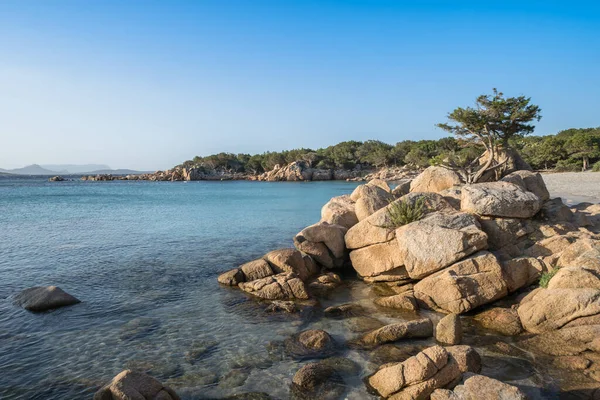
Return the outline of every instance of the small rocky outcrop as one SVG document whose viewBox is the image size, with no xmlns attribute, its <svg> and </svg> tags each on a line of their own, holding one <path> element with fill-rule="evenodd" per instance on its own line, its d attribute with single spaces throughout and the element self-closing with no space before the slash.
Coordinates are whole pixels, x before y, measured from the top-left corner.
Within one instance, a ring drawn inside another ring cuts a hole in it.
<svg viewBox="0 0 600 400">
<path fill-rule="evenodd" d="M 434 390 L 444 387 L 461 378 L 462 374 L 466 372 L 479 372 L 481 368 L 481 361 L 477 352 L 469 346 L 455 346 L 449 347 L 433 346 L 402 362 L 398 363 L 385 364 L 368 379 L 368 383 L 382 398 L 399 399 L 427 399 Z"/>
<path fill-rule="evenodd" d="M 40 312 L 80 303 L 81 301 L 73 296 L 65 292 L 57 286 L 46 286 L 44 287 L 34 287 L 26 289 L 22 291 L 14 297 L 14 303 L 19 306 L 29 311 Z"/>
<path fill-rule="evenodd" d="M 47 180 L 50 182 L 61 182 L 66 180 L 61 176 L 54 176 L 50 178 Z"/>
<path fill-rule="evenodd" d="M 380 306 L 390 308 L 407 311 L 418 311 L 418 306 L 412 290 L 407 291 L 396 295 L 389 296 L 379 297 L 374 300 L 374 303 Z"/>
<path fill-rule="evenodd" d="M 456 172 L 439 166 L 432 166 L 427 168 L 410 183 L 410 192 L 428 192 L 439 193 L 456 185 L 461 185 L 462 183 L 460 177 Z"/>
<path fill-rule="evenodd" d="M 462 382 L 452 390 L 446 389 L 436 389 L 431 395 L 431 400 L 470 400 L 474 399 L 497 400 L 526 400 L 529 398 L 519 388 L 488 377 L 467 372 L 463 376 Z"/>
<path fill-rule="evenodd" d="M 286 272 L 249 282 L 243 282 L 238 285 L 240 289 L 257 297 L 269 300 L 287 300 L 294 299 L 305 300 L 309 298 L 309 294 L 303 281 L 293 272 L 285 273 Z"/>
<path fill-rule="evenodd" d="M 483 216 L 511 218 L 531 218 L 539 211 L 542 205 L 541 199 L 533 193 L 525 190 L 522 186 L 507 182 L 498 181 L 498 182 L 479 183 L 463 186 L 461 192 L 461 210 L 465 212 L 476 214 Z"/>
<path fill-rule="evenodd" d="M 178 400 L 181 398 L 170 388 L 163 385 L 157 380 L 148 375 L 130 370 L 125 370 L 113 378 L 112 381 L 95 393 L 94 400 L 129 400 L 133 399 L 140 400 Z"/>
<path fill-rule="evenodd" d="M 435 335 L 437 342 L 447 345 L 458 345 L 462 340 L 462 334 L 463 334 L 461 321 L 459 316 L 455 314 L 449 314 L 441 319 L 436 326 Z"/>
</svg>

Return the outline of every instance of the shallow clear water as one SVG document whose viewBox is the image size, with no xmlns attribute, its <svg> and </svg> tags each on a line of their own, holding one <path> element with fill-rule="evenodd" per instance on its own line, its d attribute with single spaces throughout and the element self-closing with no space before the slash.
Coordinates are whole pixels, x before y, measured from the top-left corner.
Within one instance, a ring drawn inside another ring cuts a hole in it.
<svg viewBox="0 0 600 400">
<path fill-rule="evenodd" d="M 266 392 L 277 398 L 288 399 L 291 379 L 302 363 L 284 356 L 275 344 L 304 329 L 326 329 L 339 344 L 358 335 L 356 318 L 342 320 L 323 318 L 320 309 L 295 315 L 266 313 L 266 303 L 253 299 L 238 290 L 219 286 L 216 281 L 218 274 L 279 247 L 291 247 L 294 234 L 319 219 L 321 206 L 333 196 L 349 193 L 357 184 L 343 182 L 299 183 L 231 182 L 47 182 L 43 179 L 0 179 L 0 399 L 90 399 L 96 389 L 126 367 L 145 371 L 174 388 L 185 399 L 218 398 L 244 392 Z M 489 344 L 510 339 L 479 335 L 479 331 L 465 341 L 475 346 L 484 357 L 484 373 L 522 386 L 536 399 L 540 385 L 552 388 L 545 398 L 557 398 L 554 380 L 548 381 L 527 359 L 507 357 L 487 350 Z M 57 285 L 82 300 L 82 304 L 36 315 L 13 305 L 12 297 L 22 289 L 37 285 Z M 361 302 L 380 321 L 388 323 L 414 317 L 375 309 L 368 297 L 373 288 L 351 278 L 330 298 L 321 300 L 321 307 L 352 301 Z M 338 355 L 360 363 L 360 376 L 346 379 L 346 399 L 372 399 L 361 380 L 377 367 L 373 354 L 341 346 Z M 434 345 L 433 338 L 398 345 Z M 190 357 L 190 352 L 207 350 L 197 357 Z M 436 322 L 441 316 L 424 312 Z"/>
</svg>

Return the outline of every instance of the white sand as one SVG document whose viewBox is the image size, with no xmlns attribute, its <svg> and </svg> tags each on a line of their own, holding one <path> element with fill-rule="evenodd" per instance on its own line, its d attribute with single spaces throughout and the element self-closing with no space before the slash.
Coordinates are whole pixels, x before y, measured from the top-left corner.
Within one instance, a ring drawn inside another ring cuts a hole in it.
<svg viewBox="0 0 600 400">
<path fill-rule="evenodd" d="M 543 174 L 544 180 L 550 193 L 551 197 L 561 197 L 566 204 L 575 204 L 583 202 L 600 203 L 600 172 L 585 172 L 579 173 L 569 172 L 567 173 L 557 173 Z"/>
</svg>

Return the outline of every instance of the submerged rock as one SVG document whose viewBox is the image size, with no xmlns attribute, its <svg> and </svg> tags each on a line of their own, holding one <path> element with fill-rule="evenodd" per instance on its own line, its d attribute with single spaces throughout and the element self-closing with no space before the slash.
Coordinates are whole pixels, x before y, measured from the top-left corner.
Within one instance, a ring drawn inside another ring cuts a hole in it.
<svg viewBox="0 0 600 400">
<path fill-rule="evenodd" d="M 301 359 L 314 358 L 321 358 L 331 356 L 336 350 L 336 346 L 334 340 L 326 331 L 320 330 L 305 330 L 289 338 L 284 343 L 285 352 L 293 357 Z"/>
<path fill-rule="evenodd" d="M 113 380 L 94 394 L 94 400 L 129 400 L 133 399 L 140 400 L 179 400 L 180 398 L 171 388 L 164 386 L 157 380 L 148 375 L 142 373 L 125 370 L 113 378 Z"/>
<path fill-rule="evenodd" d="M 345 391 L 344 384 L 342 379 L 335 369 L 323 362 L 313 362 L 305 365 L 297 371 L 293 378 L 291 397 L 293 399 L 302 399 L 310 400 L 315 399 L 334 400 L 340 398 Z"/>
<path fill-rule="evenodd" d="M 142 317 L 137 317 L 124 324 L 121 329 L 119 337 L 123 340 L 132 340 L 142 338 L 147 336 L 151 334 L 155 331 L 160 327 L 160 320 L 156 318 Z"/>
<path fill-rule="evenodd" d="M 22 291 L 14 297 L 14 303 L 19 306 L 29 311 L 40 312 L 80 303 L 81 301 L 73 296 L 65 292 L 57 286 L 46 286 L 44 287 L 34 287 L 26 289 Z"/>
<path fill-rule="evenodd" d="M 250 374 L 250 372 L 244 369 L 233 369 L 225 375 L 219 379 L 219 387 L 227 389 L 238 387 L 244 385 Z"/>
<path fill-rule="evenodd" d="M 497 307 L 495 307 L 479 313 L 473 317 L 478 324 L 487 329 L 495 331 L 506 336 L 513 336 L 518 335 L 523 332 L 523 328 L 521 324 L 517 310 Z"/>
</svg>

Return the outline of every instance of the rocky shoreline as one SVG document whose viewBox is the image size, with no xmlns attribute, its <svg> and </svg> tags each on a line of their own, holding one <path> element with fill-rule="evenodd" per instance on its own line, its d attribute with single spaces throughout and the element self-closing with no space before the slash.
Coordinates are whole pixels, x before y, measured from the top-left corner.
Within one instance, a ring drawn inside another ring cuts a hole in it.
<svg viewBox="0 0 600 400">
<path fill-rule="evenodd" d="M 189 168 L 178 166 L 169 170 L 155 172 L 150 174 L 132 175 L 111 175 L 107 174 L 82 176 L 80 180 L 87 181 L 139 180 L 156 181 L 225 181 L 234 180 L 267 181 L 271 182 L 278 181 L 329 181 L 333 180 L 354 181 L 369 181 L 373 179 L 382 179 L 388 181 L 398 181 L 412 178 L 420 172 L 410 167 L 399 167 L 375 169 L 319 169 L 310 167 L 308 163 L 303 161 L 297 161 L 283 166 L 276 165 L 273 170 L 260 174 L 255 174 L 229 171 L 220 169 L 208 169 L 201 167 L 193 167 Z M 59 182 L 60 179 L 53 179 Z"/>
<path fill-rule="evenodd" d="M 432 166 L 413 179 L 391 189 L 384 179 L 373 179 L 355 189 L 351 194 L 335 197 L 322 207 L 320 221 L 301 230 L 293 239 L 294 248 L 277 249 L 218 276 L 219 283 L 247 294 L 269 313 L 287 315 L 307 315 L 351 326 L 354 337 L 342 341 L 323 329 L 302 329 L 280 342 L 271 342 L 265 352 L 303 362 L 290 378 L 289 399 L 344 399 L 348 382 L 360 378 L 370 394 L 388 399 L 474 399 L 599 398 L 600 394 L 600 204 L 583 203 L 567 207 L 560 198 L 551 198 L 541 175 L 530 171 L 514 171 L 498 181 L 464 185 L 452 171 Z M 163 383 L 136 369 L 123 371 L 96 393 L 94 399 L 179 399 L 177 379 Z M 29 288 L 15 297 L 16 304 L 31 311 L 38 312 L 79 303 L 77 299 L 55 287 Z M 338 302 L 327 307 L 322 305 L 357 278 L 370 285 L 369 297 L 362 302 Z M 248 376 L 247 369 L 235 368 L 219 380 L 214 376 L 206 384 L 241 386 Z M 531 383 L 529 370 L 539 370 L 542 375 L 559 374 L 559 387 L 551 390 L 543 380 Z M 407 222 L 398 225 L 394 214 L 397 206 L 423 212 Z M 366 354 L 370 362 L 364 366 L 342 356 L 351 350 Z M 239 393 L 230 399 L 272 399 L 266 393 Z M 374 310 L 390 314 L 390 318 L 380 319 Z M 207 346 L 198 355 L 190 353 L 191 360 L 201 357 Z M 549 393 L 559 393 L 558 397 L 545 397 Z M 500 371 L 489 369 L 491 363 Z"/>
</svg>

